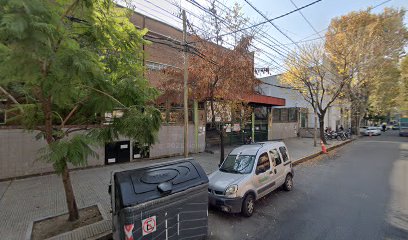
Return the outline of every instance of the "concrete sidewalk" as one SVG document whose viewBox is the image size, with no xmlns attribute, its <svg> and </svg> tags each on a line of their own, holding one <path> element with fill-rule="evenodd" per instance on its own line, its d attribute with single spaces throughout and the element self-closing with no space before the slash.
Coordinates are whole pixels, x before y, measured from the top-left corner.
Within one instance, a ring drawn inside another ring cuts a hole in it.
<svg viewBox="0 0 408 240">
<path fill-rule="evenodd" d="M 29 239 L 33 221 L 47 217 L 62 214 L 67 212 L 63 187 L 61 178 L 54 174 L 27 178 L 24 179 L 0 182 L 0 239 Z M 73 233 L 57 239 L 80 239 L 89 238 L 93 236 L 110 230 L 111 225 L 110 220 L 110 197 L 108 193 L 108 187 L 110 179 L 110 173 L 115 170 L 128 169 L 144 166 L 153 163 L 164 162 L 180 158 L 180 157 L 168 158 L 142 161 L 74 171 L 71 172 L 71 177 L 77 201 L 78 207 L 81 208 L 93 205 L 98 204 L 102 207 L 102 211 L 107 215 L 107 220 L 100 223 L 95 224 L 79 229 Z M 284 140 L 287 146 L 292 160 L 298 160 L 317 153 L 321 151 L 320 144 L 316 147 L 313 147 L 313 139 L 305 138 L 293 138 Z M 207 174 L 211 173 L 217 169 L 219 161 L 219 150 L 215 150 L 213 154 L 206 152 L 192 155 L 201 165 Z M 328 147 L 334 146 L 344 142 L 332 141 Z M 232 150 L 232 146 L 225 149 L 225 156 Z"/>
</svg>

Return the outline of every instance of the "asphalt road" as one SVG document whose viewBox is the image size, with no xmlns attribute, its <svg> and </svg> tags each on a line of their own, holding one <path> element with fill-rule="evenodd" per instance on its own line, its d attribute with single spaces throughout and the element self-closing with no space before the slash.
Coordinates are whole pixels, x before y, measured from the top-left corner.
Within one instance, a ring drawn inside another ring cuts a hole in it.
<svg viewBox="0 0 408 240">
<path fill-rule="evenodd" d="M 365 239 L 369 240 L 382 239 L 408 239 L 408 138 L 397 137 L 397 131 L 390 131 L 378 137 L 365 137 L 355 141 L 325 156 L 301 164 L 295 167 L 294 190 L 289 192 L 278 190 L 261 199 L 257 203 L 254 215 L 250 218 L 245 218 L 238 214 L 228 214 L 215 210 L 210 210 L 209 222 L 210 234 L 210 239 L 297 239 L 301 240 L 314 239 Z"/>
</svg>

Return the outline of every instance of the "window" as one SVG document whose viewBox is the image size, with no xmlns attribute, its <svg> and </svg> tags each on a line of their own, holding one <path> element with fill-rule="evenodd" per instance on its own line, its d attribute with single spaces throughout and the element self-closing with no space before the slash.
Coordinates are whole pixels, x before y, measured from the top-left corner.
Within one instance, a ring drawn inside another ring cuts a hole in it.
<svg viewBox="0 0 408 240">
<path fill-rule="evenodd" d="M 283 147 L 283 146 L 279 148 L 280 151 L 284 162 L 288 161 L 289 157 L 288 159 L 288 156 L 286 147 Z"/>
<path fill-rule="evenodd" d="M 273 111 L 273 122 L 280 122 L 280 110 L 282 109 L 274 108 Z"/>
<path fill-rule="evenodd" d="M 301 120 L 301 128 L 306 128 L 307 126 L 307 119 L 308 115 L 307 117 L 307 112 L 301 112 L 300 116 Z"/>
<path fill-rule="evenodd" d="M 277 166 L 281 164 L 282 162 L 282 161 L 278 152 L 276 149 L 273 149 L 268 152 L 271 154 L 272 161 L 275 167 L 276 166 Z"/>
<path fill-rule="evenodd" d="M 288 122 L 288 110 L 290 109 L 284 108 L 281 109 L 280 122 Z"/>
<path fill-rule="evenodd" d="M 220 171 L 224 172 L 242 174 L 246 174 L 251 172 L 253 168 L 255 156 L 249 155 L 228 155 L 228 156 L 220 168 Z"/>
<path fill-rule="evenodd" d="M 262 153 L 264 154 L 261 154 L 258 160 L 257 166 L 256 168 L 256 172 L 257 174 L 265 172 L 270 169 L 270 164 L 269 157 L 267 153 Z"/>
<path fill-rule="evenodd" d="M 289 122 L 296 122 L 298 117 L 298 115 L 297 117 L 298 113 L 297 108 L 290 108 L 288 109 L 289 111 Z"/>
<path fill-rule="evenodd" d="M 273 122 L 282 123 L 293 122 L 297 122 L 298 120 L 298 109 L 296 108 L 274 108 L 273 110 L 272 108 Z"/>
<path fill-rule="evenodd" d="M 255 107 L 254 109 L 255 119 L 258 120 L 267 120 L 268 116 L 268 108 L 266 107 Z"/>
</svg>

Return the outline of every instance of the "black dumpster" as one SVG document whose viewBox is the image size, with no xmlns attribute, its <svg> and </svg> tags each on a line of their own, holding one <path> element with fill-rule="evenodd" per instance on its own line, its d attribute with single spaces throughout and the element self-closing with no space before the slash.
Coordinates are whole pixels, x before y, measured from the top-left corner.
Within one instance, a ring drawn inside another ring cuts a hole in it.
<svg viewBox="0 0 408 240">
<path fill-rule="evenodd" d="M 113 236 L 114 240 L 123 239 L 129 240 L 144 239 L 206 239 L 208 228 L 208 180 L 207 176 L 199 164 L 192 159 L 183 159 L 179 160 L 150 166 L 147 167 L 116 172 L 112 173 L 111 186 L 112 211 L 113 223 Z"/>
</svg>

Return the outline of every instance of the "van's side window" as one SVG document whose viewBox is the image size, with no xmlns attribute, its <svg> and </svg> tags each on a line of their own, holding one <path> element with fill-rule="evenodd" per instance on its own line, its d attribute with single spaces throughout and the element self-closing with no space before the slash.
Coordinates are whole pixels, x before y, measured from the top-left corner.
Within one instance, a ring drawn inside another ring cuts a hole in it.
<svg viewBox="0 0 408 240">
<path fill-rule="evenodd" d="M 273 163 L 277 165 L 276 166 L 280 165 L 282 162 L 281 158 L 277 150 L 275 149 L 273 149 L 269 151 L 270 154 L 272 158 Z"/>
<path fill-rule="evenodd" d="M 284 162 L 288 161 L 289 158 L 288 157 L 287 151 L 286 147 L 283 146 L 279 148 L 280 151 Z"/>
<path fill-rule="evenodd" d="M 261 173 L 266 171 L 270 169 L 270 163 L 268 154 L 266 152 L 262 154 L 261 154 L 258 160 L 257 167 L 256 166 L 256 171 L 257 173 Z"/>
</svg>

